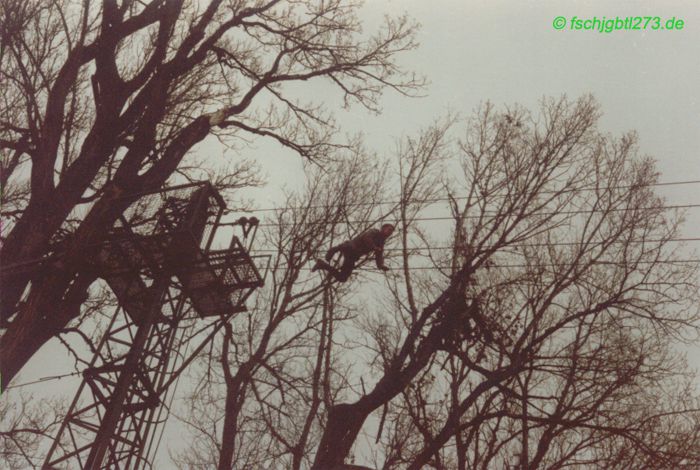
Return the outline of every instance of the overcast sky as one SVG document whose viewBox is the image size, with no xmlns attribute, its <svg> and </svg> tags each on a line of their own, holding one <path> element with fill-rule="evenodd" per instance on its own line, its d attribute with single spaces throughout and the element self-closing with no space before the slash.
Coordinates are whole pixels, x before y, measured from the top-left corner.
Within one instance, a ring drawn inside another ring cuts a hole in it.
<svg viewBox="0 0 700 470">
<path fill-rule="evenodd" d="M 631 130 L 638 131 L 641 154 L 656 158 L 661 182 L 700 180 L 700 1 L 694 0 L 560 1 L 556 0 L 368 0 L 362 10 L 365 32 L 375 31 L 385 15 L 407 14 L 422 25 L 418 37 L 419 47 L 400 56 L 399 62 L 406 69 L 426 77 L 429 83 L 422 98 L 408 98 L 388 91 L 381 101 L 382 113 L 374 116 L 358 106 L 336 112 L 341 131 L 349 133 L 362 132 L 370 149 L 382 156 L 391 156 L 398 138 L 413 134 L 450 111 L 466 116 L 487 99 L 500 107 L 519 103 L 535 111 L 542 97 L 558 97 L 565 93 L 571 100 L 589 92 L 597 98 L 603 114 L 599 129 L 616 136 Z M 242 153 L 261 162 L 270 184 L 253 193 L 258 207 L 280 205 L 282 187 L 294 187 L 304 179 L 300 158 L 271 142 L 257 141 Z M 607 33 L 569 29 L 572 17 L 583 19 L 659 16 L 661 24 L 672 18 L 683 20 L 682 30 L 624 30 Z M 656 188 L 669 205 L 700 204 L 700 184 Z M 313 96 L 326 102 L 330 109 L 339 109 L 342 103 L 337 90 L 316 85 Z M 700 237 L 700 208 L 688 209 L 684 237 Z M 554 30 L 553 20 L 560 15 L 568 21 L 563 30 Z M 692 252 L 700 243 L 689 243 L 688 255 L 699 259 Z M 232 153 L 226 156 L 233 159 L 240 157 Z"/>
<path fill-rule="evenodd" d="M 420 47 L 403 58 L 405 66 L 426 75 L 430 83 L 425 98 L 411 100 L 388 94 L 383 101 L 385 111 L 378 117 L 357 116 L 350 121 L 364 124 L 368 139 L 379 153 L 391 151 L 394 137 L 409 134 L 449 109 L 468 114 L 485 99 L 502 106 L 519 102 L 533 110 L 542 97 L 567 94 L 571 99 L 590 92 L 598 99 L 602 109 L 601 130 L 617 135 L 630 130 L 638 131 L 641 153 L 657 159 L 661 182 L 700 180 L 700 3 L 696 0 L 559 1 L 507 0 L 379 0 L 367 2 L 365 12 L 372 21 L 377 21 L 386 13 L 406 12 L 421 23 Z M 673 17 L 684 20 L 682 30 L 615 31 L 608 33 L 568 29 L 572 16 L 583 18 L 659 16 L 662 23 Z M 700 185 L 658 187 L 669 205 L 700 204 Z M 688 209 L 684 237 L 700 237 L 700 208 Z M 690 363 L 700 368 L 700 345 L 689 350 Z M 699 259 L 700 243 L 691 242 L 687 249 L 689 257 Z M 551 23 L 560 15 L 568 20 L 565 30 L 555 30 Z"/>
<path fill-rule="evenodd" d="M 381 99 L 382 114 L 372 116 L 358 106 L 336 113 L 342 131 L 347 133 L 362 132 L 370 149 L 383 156 L 391 156 L 397 138 L 413 134 L 450 111 L 467 115 L 487 99 L 499 106 L 518 103 L 534 110 L 542 97 L 567 95 L 572 99 L 591 92 L 600 103 L 603 114 L 600 129 L 617 136 L 632 129 L 638 131 L 641 153 L 656 158 L 662 182 L 700 180 L 700 1 L 614 1 L 434 0 L 369 0 L 363 10 L 364 29 L 369 33 L 379 25 L 384 15 L 408 14 L 422 25 L 418 38 L 421 47 L 402 56 L 399 61 L 406 68 L 424 76 L 430 81 L 423 98 L 411 99 L 389 92 Z M 303 180 L 302 165 L 298 157 L 272 143 L 258 142 L 246 152 L 262 163 L 270 184 L 254 193 L 258 207 L 281 205 L 281 186 L 294 187 Z M 584 19 L 598 17 L 659 16 L 662 23 L 673 17 L 684 20 L 683 30 L 614 31 L 609 33 L 568 30 L 572 16 Z M 700 184 L 657 188 L 670 204 L 700 204 Z M 700 208 L 688 210 L 688 219 L 683 231 L 684 237 L 700 237 Z M 321 86 L 314 89 L 314 97 L 325 101 L 330 109 L 338 109 L 342 103 L 337 93 Z M 700 368 L 700 347 L 687 348 L 691 365 Z M 558 15 L 566 18 L 567 26 L 562 30 L 553 29 L 553 21 Z M 700 243 L 689 243 L 688 256 L 700 258 L 691 251 L 700 248 Z"/>
<path fill-rule="evenodd" d="M 413 133 L 450 110 L 468 114 L 485 99 L 499 105 L 519 103 L 533 109 L 542 97 L 566 94 L 572 98 L 591 92 L 599 100 L 604 114 L 600 128 L 617 135 L 628 130 L 638 130 L 642 152 L 656 157 L 664 182 L 700 177 L 700 5 L 697 1 L 582 1 L 576 2 L 507 0 L 369 0 L 362 11 L 366 31 L 372 31 L 385 14 L 407 13 L 422 25 L 418 38 L 421 47 L 402 56 L 400 62 L 405 68 L 423 75 L 430 81 L 423 98 L 410 99 L 388 92 L 381 101 L 383 112 L 378 116 L 369 115 L 359 107 L 336 113 L 342 128 L 346 132 L 362 131 L 372 149 L 381 154 L 390 154 L 396 138 Z M 552 23 L 556 16 L 587 18 L 599 17 L 659 16 L 662 21 L 674 17 L 684 20 L 684 29 L 671 31 L 614 31 L 610 33 L 589 31 L 555 30 Z M 290 175 L 301 176 L 301 163 L 292 156 L 283 159 L 277 146 L 261 143 L 250 153 L 259 156 L 269 174 L 270 186 L 259 196 L 273 204 L 279 193 L 274 189 L 290 181 Z M 326 97 L 330 108 L 340 103 L 337 93 Z M 692 186 L 670 194 L 686 199 Z"/>
<path fill-rule="evenodd" d="M 423 98 L 411 99 L 389 92 L 381 99 L 382 113 L 374 117 L 357 106 L 348 111 L 338 111 L 336 115 L 344 132 L 363 132 L 370 149 L 381 155 L 390 156 L 398 138 L 412 134 L 450 111 L 467 115 L 487 99 L 499 106 L 519 103 L 535 111 L 540 98 L 565 94 L 572 99 L 590 92 L 599 101 L 603 115 L 599 129 L 616 136 L 631 130 L 638 131 L 641 154 L 657 159 L 661 182 L 700 180 L 700 2 L 696 0 L 561 1 L 521 0 L 369 0 L 362 11 L 366 32 L 373 31 L 385 15 L 408 14 L 420 23 L 419 48 L 403 55 L 399 61 L 406 68 L 424 76 L 430 81 Z M 261 142 L 248 151 L 262 163 L 270 184 L 255 193 L 258 206 L 280 205 L 280 187 L 294 187 L 303 177 L 301 161 L 275 145 Z M 609 33 L 568 29 L 573 16 L 583 19 L 646 16 L 659 17 L 662 24 L 672 17 L 685 21 L 682 30 L 613 31 Z M 656 188 L 669 205 L 700 204 L 700 184 Z M 685 238 L 700 237 L 700 208 L 688 209 L 686 223 L 682 231 Z M 320 86 L 314 93 L 327 101 L 330 110 L 342 104 L 336 93 L 325 96 L 325 88 Z M 700 346 L 679 348 L 687 352 L 691 366 L 700 369 Z M 689 257 L 699 259 L 700 242 L 690 242 L 686 249 Z M 554 30 L 553 21 L 559 15 L 567 19 L 567 26 L 561 30 Z"/>
<path fill-rule="evenodd" d="M 358 107 L 338 112 L 337 117 L 345 132 L 364 132 L 369 147 L 381 155 L 390 155 L 396 139 L 413 133 L 450 110 L 467 114 L 485 100 L 501 105 L 519 103 L 533 109 L 542 97 L 566 94 L 573 99 L 588 92 L 594 94 L 604 113 L 600 128 L 616 135 L 629 130 L 639 131 L 641 152 L 657 158 L 662 181 L 700 180 L 700 4 L 697 0 L 581 1 L 577 2 L 505 0 L 369 0 L 362 11 L 367 30 L 371 32 L 385 14 L 407 13 L 422 25 L 418 38 L 421 47 L 402 56 L 399 62 L 406 68 L 426 76 L 430 83 L 423 98 L 411 99 L 389 92 L 381 101 L 383 113 L 374 117 Z M 282 184 L 292 187 L 302 179 L 300 159 L 271 143 L 257 142 L 252 148 L 243 150 L 242 154 L 258 159 L 268 175 L 269 186 L 256 193 L 260 207 L 278 204 Z M 663 21 L 673 16 L 685 22 L 681 31 L 615 31 L 608 33 L 569 30 L 570 18 L 659 16 Z M 22 374 L 21 382 L 56 373 L 50 364 L 60 349 L 52 345 L 40 352 Z M 671 204 L 700 203 L 700 185 L 659 189 Z M 684 232 L 686 237 L 700 237 L 700 209 L 690 209 Z M 557 15 L 567 18 L 567 26 L 559 32 L 551 24 Z M 52 383 L 51 387 L 66 392 L 71 386 L 69 380 Z M 331 108 L 340 103 L 336 94 L 326 99 Z M 695 356 L 691 362 L 700 364 Z"/>
</svg>

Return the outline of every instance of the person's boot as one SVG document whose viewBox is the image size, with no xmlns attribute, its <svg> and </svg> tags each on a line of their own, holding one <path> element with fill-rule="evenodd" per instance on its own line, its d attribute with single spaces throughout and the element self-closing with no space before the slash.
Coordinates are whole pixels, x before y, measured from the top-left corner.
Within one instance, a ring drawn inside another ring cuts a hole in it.
<svg viewBox="0 0 700 470">
<path fill-rule="evenodd" d="M 320 269 L 325 269 L 325 268 L 327 265 L 327 263 L 321 259 L 317 259 L 315 264 L 314 265 L 311 269 L 311 272 L 315 272 Z"/>
</svg>

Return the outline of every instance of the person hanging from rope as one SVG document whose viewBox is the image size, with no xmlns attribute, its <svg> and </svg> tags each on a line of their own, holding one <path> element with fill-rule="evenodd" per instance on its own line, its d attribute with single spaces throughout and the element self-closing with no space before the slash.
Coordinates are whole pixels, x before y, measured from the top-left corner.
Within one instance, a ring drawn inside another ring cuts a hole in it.
<svg viewBox="0 0 700 470">
<path fill-rule="evenodd" d="M 339 282 L 346 282 L 354 270 L 357 261 L 363 256 L 373 252 L 375 257 L 377 268 L 387 272 L 390 269 L 384 265 L 383 252 L 384 244 L 386 240 L 394 231 L 394 225 L 387 223 L 382 225 L 381 229 L 370 229 L 363 232 L 355 238 L 330 248 L 326 254 L 325 260 L 318 259 L 310 271 L 314 272 L 320 269 L 328 272 Z M 336 253 L 341 253 L 343 259 L 340 270 L 328 263 Z"/>
</svg>

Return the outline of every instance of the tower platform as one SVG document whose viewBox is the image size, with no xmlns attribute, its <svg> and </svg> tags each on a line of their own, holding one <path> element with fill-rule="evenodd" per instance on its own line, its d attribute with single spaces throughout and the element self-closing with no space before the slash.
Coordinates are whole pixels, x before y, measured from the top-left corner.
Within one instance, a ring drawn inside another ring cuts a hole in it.
<svg viewBox="0 0 700 470">
<path fill-rule="evenodd" d="M 232 235 L 227 248 L 211 249 L 215 242 L 216 229 L 224 207 L 220 197 L 211 186 L 205 184 L 179 187 L 141 196 L 116 223 L 93 265 L 110 286 L 123 307 L 137 323 L 150 302 L 149 285 L 153 279 L 163 275 L 172 275 L 177 280 L 184 295 L 188 297 L 199 317 L 224 315 L 245 310 L 245 302 L 252 292 L 263 284 L 263 280 L 255 264 L 238 238 Z"/>
<path fill-rule="evenodd" d="M 244 244 L 226 229 L 239 222 L 221 224 L 225 205 L 219 193 L 207 182 L 167 188 L 154 192 L 128 196 L 131 202 L 112 227 L 105 241 L 97 247 L 97 255 L 85 264 L 108 283 L 119 303 L 89 366 L 83 371 L 83 380 L 42 468 L 49 469 L 150 469 L 156 434 L 165 421 L 163 405 L 174 392 L 172 385 L 187 366 L 235 313 L 246 310 L 245 303 L 254 290 L 263 285 L 263 278 Z M 208 318 L 208 325 L 197 330 L 210 333 L 192 334 L 188 328 Z M 251 233 L 244 228 L 244 237 Z M 193 351 L 184 356 L 189 347 Z"/>
</svg>

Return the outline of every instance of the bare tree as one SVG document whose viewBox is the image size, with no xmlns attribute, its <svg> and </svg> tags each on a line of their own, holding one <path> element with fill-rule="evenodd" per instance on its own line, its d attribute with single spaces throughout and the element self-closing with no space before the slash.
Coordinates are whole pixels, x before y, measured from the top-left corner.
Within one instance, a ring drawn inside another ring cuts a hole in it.
<svg viewBox="0 0 700 470">
<path fill-rule="evenodd" d="M 8 470 L 22 470 L 28 468 L 35 468 L 39 463 L 40 456 L 38 450 L 44 439 L 49 438 L 55 431 L 56 426 L 60 423 L 65 412 L 65 407 L 56 401 L 36 400 L 20 390 L 10 392 L 0 400 L 0 456 L 2 460 L 1 468 Z"/>
<path fill-rule="evenodd" d="M 377 203 L 383 198 L 386 173 L 382 161 L 361 151 L 339 162 L 309 173 L 307 186 L 301 194 L 292 194 L 263 230 L 258 247 L 273 254 L 267 285 L 257 297 L 249 313 L 238 315 L 226 329 L 215 354 L 203 357 L 197 377 L 197 385 L 188 395 L 186 417 L 181 418 L 190 425 L 195 435 L 194 445 L 175 457 L 181 468 L 257 468 L 272 465 L 295 469 L 308 468 L 310 455 L 317 444 L 320 412 L 338 391 L 349 386 L 342 378 L 342 364 L 332 359 L 334 332 L 341 323 L 349 321 L 353 314 L 341 301 L 352 292 L 348 287 L 340 287 L 309 272 L 313 259 L 337 241 L 363 230 L 382 217 Z"/>
<path fill-rule="evenodd" d="M 552 468 L 604 466 L 615 468 L 692 468 L 698 465 L 698 396 L 687 369 L 672 346 L 697 334 L 697 271 L 671 241 L 677 237 L 680 219 L 653 192 L 656 176 L 652 160 L 638 157 L 634 134 L 615 139 L 597 130 L 598 108 L 590 96 L 574 101 L 545 99 L 537 116 L 517 107 L 500 112 L 486 104 L 468 121 L 461 139 L 451 140 L 455 119 L 446 119 L 398 145 L 396 205 L 382 206 L 400 226 L 388 262 L 394 268 L 384 284 L 364 283 L 361 276 L 347 284 L 312 284 L 298 270 L 348 222 L 372 220 L 377 201 L 357 198 L 350 172 L 327 175 L 335 180 L 331 200 L 310 189 L 307 198 L 287 201 L 293 208 L 278 214 L 270 239 L 276 258 L 271 291 L 259 297 L 255 311 L 232 326 L 217 353 L 224 368 L 218 374 L 210 357 L 190 416 L 203 419 L 193 423 L 207 443 L 182 462 L 187 468 L 230 468 L 271 465 L 323 469 L 362 468 L 355 461 L 385 469 Z M 446 209 L 447 215 L 425 217 L 427 210 Z M 355 204 L 368 212 L 343 215 Z"/>
<path fill-rule="evenodd" d="M 637 450 L 634 462 L 666 468 L 697 463 L 697 453 L 681 443 L 696 442 L 697 407 L 691 398 L 681 404 L 659 399 L 660 409 L 652 413 L 646 405 L 651 394 L 664 392 L 683 371 L 669 351 L 670 343 L 697 329 L 697 290 L 695 266 L 685 263 L 669 241 L 677 235 L 679 218 L 663 208 L 663 201 L 652 192 L 657 177 L 651 160 L 637 157 L 634 134 L 613 140 L 596 129 L 598 112 L 592 98 L 583 98 L 575 102 L 546 100 L 537 118 L 518 108 L 499 113 L 488 104 L 470 121 L 451 168 L 462 167 L 462 177 L 446 180 L 442 197 L 452 202 L 452 230 L 417 225 L 409 208 L 431 197 L 416 200 L 404 189 L 402 210 L 404 275 L 394 283 L 395 313 L 370 329 L 378 355 L 375 384 L 351 400 L 332 404 L 312 469 L 343 464 L 371 414 L 393 404 L 386 421 L 388 448 L 378 450 L 384 468 L 468 468 L 564 466 L 597 454 L 602 463 L 606 444 Z M 419 244 L 429 255 L 430 265 L 445 277 L 420 276 L 420 261 L 409 255 Z M 638 422 L 664 422 L 655 436 Z M 426 136 L 410 148 L 433 148 L 421 144 Z M 447 230 L 451 238 L 438 237 Z M 432 249 L 438 244 L 450 250 Z"/>
<path fill-rule="evenodd" d="M 399 69 L 393 61 L 396 54 L 413 47 L 414 25 L 405 17 L 390 19 L 373 36 L 360 36 L 356 3 L 333 1 L 238 0 L 199 2 L 156 0 L 145 2 L 106 0 L 97 5 L 88 1 L 10 0 L 0 3 L 0 16 L 3 20 L 0 54 L 2 185 L 3 222 L 1 319 L 4 332 L 0 349 L 3 388 L 36 351 L 76 316 L 95 277 L 81 265 L 101 241 L 128 199 L 120 196 L 158 188 L 177 172 L 192 149 L 211 134 L 231 145 L 247 137 L 267 137 L 311 160 L 319 161 L 344 143 L 335 140 L 333 118 L 318 104 L 300 99 L 288 83 L 317 83 L 322 78 L 345 99 L 346 106 L 355 103 L 375 111 L 378 97 L 386 87 L 407 95 L 422 83 Z"/>
</svg>

